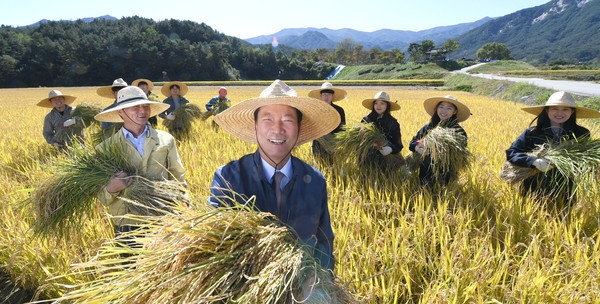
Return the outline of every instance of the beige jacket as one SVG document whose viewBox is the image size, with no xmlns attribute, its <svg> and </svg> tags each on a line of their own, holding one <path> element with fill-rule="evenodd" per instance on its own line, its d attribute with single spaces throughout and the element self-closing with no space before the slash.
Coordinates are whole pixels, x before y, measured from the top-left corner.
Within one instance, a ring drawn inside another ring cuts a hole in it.
<svg viewBox="0 0 600 304">
<path fill-rule="evenodd" d="M 124 137 L 122 129 L 96 147 L 100 150 L 108 143 L 122 142 L 125 146 L 126 152 L 129 156 L 132 163 L 138 170 L 138 174 L 153 180 L 166 180 L 174 178 L 185 186 L 186 184 L 184 179 L 185 169 L 182 164 L 179 156 L 173 136 L 166 132 L 154 129 L 148 126 L 147 138 L 145 139 L 143 156 L 141 157 L 131 142 Z M 110 194 L 105 187 L 98 195 L 99 201 L 108 208 L 108 212 L 113 216 L 112 220 L 114 225 L 132 225 L 137 223 L 134 221 L 120 216 L 127 214 L 132 214 L 124 201 L 116 197 L 121 193 Z"/>
</svg>

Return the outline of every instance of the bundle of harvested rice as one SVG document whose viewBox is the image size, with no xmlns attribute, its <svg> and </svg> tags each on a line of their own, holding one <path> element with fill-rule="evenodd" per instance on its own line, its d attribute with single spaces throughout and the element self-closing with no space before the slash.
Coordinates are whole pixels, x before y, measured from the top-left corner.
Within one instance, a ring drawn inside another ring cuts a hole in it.
<svg viewBox="0 0 600 304">
<path fill-rule="evenodd" d="M 249 207 L 235 206 L 235 207 L 201 210 L 186 209 L 182 208 L 171 214 L 156 218 L 143 226 L 144 233 L 131 235 L 137 243 L 142 244 L 142 248 L 114 247 L 103 247 L 98 259 L 79 266 L 74 271 L 91 273 L 97 279 L 77 286 L 58 300 L 74 303 L 279 303 L 331 303 L 356 303 L 355 299 L 335 282 L 331 273 L 314 260 L 308 248 L 297 241 L 288 228 L 272 221 L 272 214 L 256 212 Z M 123 258 L 123 253 L 131 253 L 129 257 Z M 303 294 L 310 294 L 306 300 Z"/>
<path fill-rule="evenodd" d="M 471 159 L 471 155 L 466 146 L 467 139 L 465 135 L 454 128 L 450 128 L 438 126 L 428 132 L 421 140 L 425 148 L 424 149 L 423 157 L 430 155 L 432 162 L 432 168 L 433 172 L 437 172 L 443 174 L 450 172 L 457 172 L 468 165 Z"/>
<path fill-rule="evenodd" d="M 164 213 L 172 203 L 174 197 L 178 199 L 183 199 L 181 189 L 175 182 L 154 182 L 137 175 L 136 169 L 129 162 L 122 145 L 106 145 L 104 149 L 98 150 L 82 144 L 76 144 L 62 157 L 57 158 L 49 165 L 48 172 L 53 172 L 49 178 L 41 182 L 32 195 L 31 199 L 37 214 L 35 229 L 39 234 L 46 235 L 66 236 L 71 229 L 79 229 L 84 225 L 85 215 L 91 215 L 94 211 L 97 195 L 117 172 L 124 171 L 133 179 L 132 183 L 123 193 L 122 197 L 135 199 L 137 203 L 132 208 L 140 214 L 156 215 Z"/>
<path fill-rule="evenodd" d="M 82 103 L 72 110 L 71 115 L 72 118 L 78 118 L 82 120 L 85 127 L 89 126 L 93 124 L 99 124 L 99 121 L 95 120 L 94 117 L 101 112 L 102 112 L 103 108 L 99 105 L 88 103 Z"/>
<path fill-rule="evenodd" d="M 197 105 L 190 103 L 182 105 L 173 111 L 175 118 L 174 120 L 167 119 L 163 120 L 163 124 L 166 128 L 170 130 L 175 129 L 182 129 L 185 133 L 192 129 L 191 128 L 192 124 L 194 120 L 201 117 L 202 113 L 201 109 Z"/>
<path fill-rule="evenodd" d="M 216 115 L 224 111 L 230 107 L 230 103 L 226 100 L 218 100 L 214 105 L 213 103 L 212 111 L 207 111 L 202 113 L 201 118 L 203 121 L 207 119 L 211 116 Z"/>
<path fill-rule="evenodd" d="M 343 131 L 339 132 L 335 134 L 335 142 L 334 157 L 340 160 L 354 159 L 359 164 L 366 164 L 380 148 L 389 144 L 384 134 L 379 131 L 373 123 L 360 123 L 360 122 L 344 126 Z"/>
<path fill-rule="evenodd" d="M 100 129 L 96 132 L 91 135 L 90 137 L 91 141 L 94 145 L 98 145 L 99 144 L 116 133 L 117 132 L 123 127 L 123 123 L 119 122 L 120 123 L 111 123 L 110 122 L 109 127 Z"/>
<path fill-rule="evenodd" d="M 556 170 L 552 170 L 544 173 L 534 168 L 520 167 L 507 162 L 504 165 L 500 175 L 503 180 L 512 184 L 520 182 L 538 174 L 551 174 L 552 171 L 557 172 L 563 177 L 575 181 L 579 187 L 590 187 L 598 182 L 600 171 L 600 140 L 596 139 L 584 138 L 585 139 L 563 141 L 557 144 L 553 145 L 546 144 L 537 146 L 535 149 L 527 154 L 536 158 L 541 158 L 549 160 L 551 164 Z M 562 179 L 564 183 L 567 180 Z M 558 185 L 559 187 L 565 185 Z"/>
<path fill-rule="evenodd" d="M 320 144 L 320 145 L 327 153 L 331 154 L 334 152 L 336 145 L 336 139 L 335 134 L 333 134 L 329 133 L 315 140 Z"/>
<path fill-rule="evenodd" d="M 80 104 L 71 111 L 71 118 L 76 120 L 77 123 L 65 128 L 54 136 L 54 141 L 66 144 L 71 145 L 74 137 L 77 138 L 81 138 L 83 133 L 83 129 L 93 124 L 97 124 L 99 122 L 94 119 L 94 116 L 102 111 L 102 107 L 94 104 L 86 103 Z"/>
</svg>

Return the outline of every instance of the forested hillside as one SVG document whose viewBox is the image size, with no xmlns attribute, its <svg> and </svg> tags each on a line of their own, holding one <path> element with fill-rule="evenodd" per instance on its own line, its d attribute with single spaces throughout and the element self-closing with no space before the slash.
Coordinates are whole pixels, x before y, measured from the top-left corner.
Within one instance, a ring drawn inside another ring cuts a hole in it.
<svg viewBox="0 0 600 304">
<path fill-rule="evenodd" d="M 522 60 L 532 63 L 542 62 L 563 61 L 576 63 L 600 59 L 600 0 L 553 0 L 543 5 L 522 10 L 490 21 L 481 26 L 455 38 L 460 44 L 461 48 L 452 55 L 456 58 L 463 57 L 474 57 L 478 49 L 486 43 L 497 42 L 503 43 L 510 48 L 511 54 L 515 59 Z"/>
<path fill-rule="evenodd" d="M 24 28 L 0 27 L 0 87 L 108 85 L 119 76 L 130 82 L 137 78 L 147 78 L 155 81 L 188 80 L 287 79 L 322 79 L 336 67 L 331 64 L 316 64 L 308 58 L 294 58 L 281 52 L 275 52 L 271 47 L 255 48 L 243 40 L 216 32 L 210 26 L 189 21 L 167 20 L 158 22 L 140 17 L 130 17 L 117 20 L 97 20 L 87 23 L 81 20 L 51 22 Z"/>
</svg>

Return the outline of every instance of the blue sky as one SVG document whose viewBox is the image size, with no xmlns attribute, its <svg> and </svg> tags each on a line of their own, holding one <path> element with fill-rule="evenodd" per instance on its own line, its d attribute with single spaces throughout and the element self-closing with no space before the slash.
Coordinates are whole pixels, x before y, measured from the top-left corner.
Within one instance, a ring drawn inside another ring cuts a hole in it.
<svg viewBox="0 0 600 304">
<path fill-rule="evenodd" d="M 297 1 L 271 0 L 252 1 L 248 0 L 201 0 L 157 1 L 153 0 L 141 1 L 114 1 L 62 0 L 18 0 L 3 4 L 0 24 L 11 26 L 20 26 L 32 24 L 42 19 L 55 20 L 75 20 L 80 18 L 110 15 L 119 18 L 126 16 L 139 16 L 153 19 L 157 21 L 168 19 L 188 20 L 205 23 L 219 32 L 244 39 L 262 35 L 272 34 L 284 28 L 310 27 L 336 29 L 347 28 L 369 32 L 381 29 L 408 30 L 415 31 L 436 27 L 476 21 L 487 16 L 492 17 L 504 16 L 522 9 L 542 5 L 551 0 L 410 0 L 332 0 L 328 1 L 306 0 Z"/>
</svg>

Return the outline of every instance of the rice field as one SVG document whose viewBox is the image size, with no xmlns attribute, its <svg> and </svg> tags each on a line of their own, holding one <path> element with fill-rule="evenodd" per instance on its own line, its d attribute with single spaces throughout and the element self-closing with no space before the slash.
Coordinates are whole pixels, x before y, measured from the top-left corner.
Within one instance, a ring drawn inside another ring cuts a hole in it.
<svg viewBox="0 0 600 304">
<path fill-rule="evenodd" d="M 389 177 L 320 166 L 313 158 L 309 143 L 295 149 L 294 155 L 321 170 L 327 178 L 332 225 L 335 234 L 334 253 L 337 261 L 335 275 L 343 287 L 365 303 L 600 303 L 600 260 L 599 209 L 600 185 L 593 185 L 578 196 L 579 202 L 568 216 L 559 216 L 541 200 L 520 196 L 514 187 L 502 181 L 498 175 L 505 160 L 505 151 L 534 117 L 520 110 L 519 104 L 458 92 L 410 89 L 395 87 L 346 87 L 348 98 L 337 103 L 345 109 L 347 122 L 358 121 L 369 112 L 360 103 L 382 89 L 401 105 L 401 110 L 392 113 L 400 123 L 405 156 L 410 140 L 429 119 L 422 105 L 426 98 L 451 94 L 470 107 L 473 116 L 461 124 L 468 136 L 468 147 L 473 156 L 469 168 L 461 172 L 458 181 L 443 189 L 425 190 L 415 185 L 412 178 Z M 43 165 L 58 155 L 57 150 L 45 143 L 42 134 L 43 119 L 49 109 L 34 106 L 53 89 L 78 97 L 74 105 L 84 102 L 107 106 L 113 101 L 96 96 L 96 87 L 61 88 L 0 89 L 0 106 L 4 114 L 0 118 L 0 196 L 0 273 L 8 274 L 17 285 L 36 294 L 38 299 L 59 298 L 72 286 L 96 279 L 90 273 L 74 271 L 74 265 L 93 260 L 101 246 L 114 236 L 100 203 L 96 213 L 89 216 L 83 228 L 70 231 L 70 239 L 34 236 L 35 208 L 26 202 L 33 188 L 52 176 Z M 241 141 L 220 130 L 212 128 L 210 119 L 194 123 L 190 137 L 179 142 L 179 153 L 187 170 L 186 179 L 191 193 L 200 203 L 207 197 L 215 168 L 256 150 L 255 146 Z M 204 104 L 217 94 L 218 87 L 191 86 L 186 99 L 204 109 Z M 259 95 L 263 87 L 228 87 L 228 97 L 235 103 Z M 589 128 L 594 138 L 598 138 L 600 129 L 597 123 L 581 120 L 581 124 Z M 294 87 L 300 95 L 306 96 L 312 87 Z"/>
</svg>

